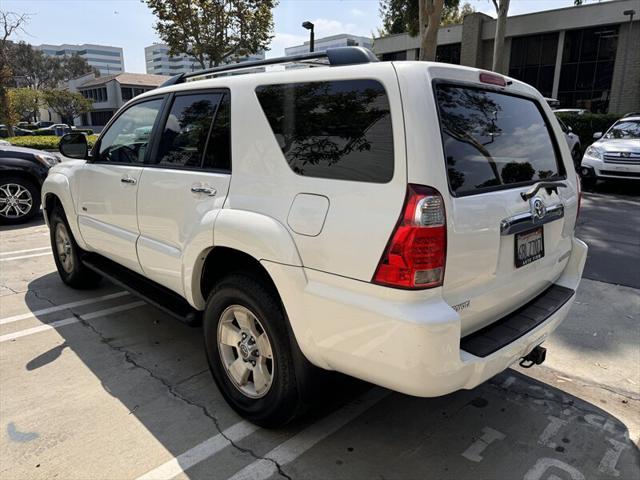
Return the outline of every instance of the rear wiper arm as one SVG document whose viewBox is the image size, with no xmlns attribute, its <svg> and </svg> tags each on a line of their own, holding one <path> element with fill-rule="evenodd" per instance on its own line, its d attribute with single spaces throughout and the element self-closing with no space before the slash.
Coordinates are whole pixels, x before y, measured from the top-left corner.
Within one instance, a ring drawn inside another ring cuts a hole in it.
<svg viewBox="0 0 640 480">
<path fill-rule="evenodd" d="M 522 199 L 526 201 L 535 196 L 540 189 L 543 188 L 547 189 L 548 193 L 554 190 L 557 194 L 557 188 L 566 188 L 567 186 L 565 183 L 557 181 L 542 181 L 533 185 L 529 190 L 525 192 L 521 192 Z"/>
</svg>

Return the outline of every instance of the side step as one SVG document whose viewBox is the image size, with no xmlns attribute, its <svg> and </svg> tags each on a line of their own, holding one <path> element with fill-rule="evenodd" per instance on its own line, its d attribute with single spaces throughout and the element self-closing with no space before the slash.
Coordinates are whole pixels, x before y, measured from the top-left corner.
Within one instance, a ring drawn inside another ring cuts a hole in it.
<svg viewBox="0 0 640 480">
<path fill-rule="evenodd" d="M 132 293 L 174 317 L 192 326 L 199 325 L 203 313 L 194 308 L 183 298 L 175 292 L 152 281 L 143 276 L 124 267 L 100 255 L 93 253 L 86 253 L 82 259 L 83 263 L 89 268 L 116 284 L 121 286 Z"/>
</svg>

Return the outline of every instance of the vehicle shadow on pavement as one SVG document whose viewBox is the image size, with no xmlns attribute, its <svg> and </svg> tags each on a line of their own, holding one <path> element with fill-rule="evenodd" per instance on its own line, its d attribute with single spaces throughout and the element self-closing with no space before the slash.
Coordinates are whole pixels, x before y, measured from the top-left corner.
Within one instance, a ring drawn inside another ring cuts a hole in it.
<svg viewBox="0 0 640 480">
<path fill-rule="evenodd" d="M 640 451 L 629 438 L 628 429 L 621 421 L 594 405 L 544 383 L 509 370 L 474 389 L 432 399 L 417 398 L 391 392 L 359 416 L 280 468 L 292 478 L 368 479 L 377 478 L 505 479 L 510 478 L 537 479 L 638 478 L 640 467 Z M 65 422 L 83 426 L 73 433 L 81 437 L 89 432 L 101 432 L 100 440 L 87 445 L 86 452 L 69 452 L 63 447 L 51 453 L 79 477 L 100 467 L 105 477 L 137 477 L 169 460 L 166 451 L 175 457 L 242 421 L 223 400 L 209 373 L 203 349 L 202 329 L 187 326 L 146 305 L 85 321 L 80 318 L 91 309 L 72 309 L 80 321 L 57 329 L 59 344 L 42 351 L 33 351 L 23 367 L 50 389 L 58 390 L 56 402 L 65 403 Z M 302 431 L 310 432 L 349 403 L 357 403 L 360 396 L 375 387 L 335 374 L 306 418 L 281 429 L 268 431 L 260 429 L 191 467 L 185 474 L 190 478 L 227 478 Z M 29 289 L 36 292 L 52 283 L 51 273 L 29 283 Z M 141 446 L 141 441 L 162 444 L 164 457 Z M 118 298 L 92 310 L 125 304 L 133 299 Z M 44 435 L 19 448 L 43 448 L 37 442 L 48 442 Z M 40 418 L 51 418 L 53 406 L 46 404 Z M 131 444 L 139 445 L 140 454 L 131 456 Z M 44 324 L 53 321 L 47 314 L 37 319 Z M 100 392 L 95 392 L 95 379 L 101 382 Z M 87 369 L 78 367 L 78 358 Z M 146 439 L 150 433 L 156 441 Z"/>
<path fill-rule="evenodd" d="M 13 225 L 4 225 L 0 224 L 0 232 L 6 232 L 15 230 L 22 229 L 29 227 L 35 227 L 45 225 L 44 217 L 41 209 L 29 222 Z"/>
</svg>

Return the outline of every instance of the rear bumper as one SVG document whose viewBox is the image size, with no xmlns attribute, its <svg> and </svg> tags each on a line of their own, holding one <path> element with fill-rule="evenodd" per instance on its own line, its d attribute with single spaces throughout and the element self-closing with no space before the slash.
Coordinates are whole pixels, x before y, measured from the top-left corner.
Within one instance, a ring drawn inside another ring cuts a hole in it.
<svg viewBox="0 0 640 480">
<path fill-rule="evenodd" d="M 311 362 L 321 367 L 338 371 L 402 393 L 425 397 L 439 396 L 461 389 L 471 389 L 507 368 L 545 340 L 565 318 L 572 304 L 574 295 L 524 334 L 482 357 L 461 348 L 461 325 L 459 315 L 442 300 L 438 288 L 416 297 L 415 292 L 399 291 L 320 273 L 268 262 L 263 262 L 279 289 L 297 341 L 302 351 Z M 556 285 L 575 291 L 578 286 L 586 259 L 587 245 L 574 238 L 571 256 Z M 300 290 L 298 285 L 307 285 Z"/>
</svg>

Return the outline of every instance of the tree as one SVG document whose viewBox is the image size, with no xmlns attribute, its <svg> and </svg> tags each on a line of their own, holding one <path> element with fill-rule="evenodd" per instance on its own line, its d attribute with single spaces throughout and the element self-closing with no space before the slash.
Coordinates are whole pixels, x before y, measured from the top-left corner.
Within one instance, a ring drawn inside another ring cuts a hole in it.
<svg viewBox="0 0 640 480">
<path fill-rule="evenodd" d="M 492 70 L 499 73 L 505 73 L 504 48 L 504 42 L 507 18 L 510 0 L 492 0 L 496 10 L 497 16 L 494 44 L 493 59 Z"/>
<path fill-rule="evenodd" d="M 67 90 L 62 90 L 50 89 L 43 92 L 43 96 L 45 104 L 62 118 L 64 122 L 72 124 L 74 119 L 82 114 L 90 111 L 92 107 L 92 102 L 77 92 L 71 92 Z"/>
<path fill-rule="evenodd" d="M 28 15 L 20 15 L 10 12 L 0 11 L 0 123 L 6 124 L 10 135 L 13 136 L 13 125 L 16 121 L 16 114 L 8 95 L 7 88 L 13 77 L 13 74 L 10 63 L 11 56 L 9 50 L 11 44 L 9 37 L 18 31 L 22 30 L 24 25 L 28 20 Z"/>
<path fill-rule="evenodd" d="M 232 61 L 267 48 L 272 38 L 273 22 L 272 9 L 277 5 L 277 0 L 145 0 L 157 19 L 154 27 L 160 37 L 169 47 L 171 55 L 186 54 L 195 57 L 202 68 L 216 66 L 225 61 Z"/>
<path fill-rule="evenodd" d="M 424 61 L 435 61 L 437 45 L 437 35 L 440 25 L 440 21 L 443 8 L 444 0 L 419 0 L 420 45 L 420 53 L 419 60 Z"/>
<path fill-rule="evenodd" d="M 382 35 L 402 33 L 408 33 L 412 36 L 417 36 L 419 33 L 419 0 L 380 0 L 380 12 L 383 22 Z M 461 23 L 464 15 L 475 12 L 475 10 L 467 1 L 460 8 L 460 0 L 444 0 L 440 24 L 443 25 L 448 25 Z"/>
<path fill-rule="evenodd" d="M 22 121 L 37 121 L 39 109 L 42 104 L 42 97 L 39 91 L 29 88 L 14 88 L 7 91 L 14 110 Z"/>
</svg>

